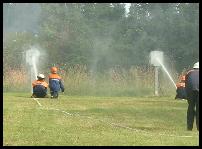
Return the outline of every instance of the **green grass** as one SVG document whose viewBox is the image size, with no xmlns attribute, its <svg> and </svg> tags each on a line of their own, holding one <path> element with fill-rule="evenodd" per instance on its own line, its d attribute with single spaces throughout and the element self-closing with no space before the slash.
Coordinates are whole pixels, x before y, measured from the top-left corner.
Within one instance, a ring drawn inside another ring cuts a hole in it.
<svg viewBox="0 0 202 149">
<path fill-rule="evenodd" d="M 41 108 L 33 99 L 29 98 L 30 94 L 24 93 L 4 93 L 3 97 L 3 146 L 22 146 L 26 145 L 31 146 L 199 146 L 199 134 L 194 125 L 193 131 L 186 131 L 186 118 L 187 102 L 174 100 L 173 97 L 101 97 L 73 96 L 61 95 L 59 100 L 47 99 L 38 99 L 42 106 Z"/>
</svg>

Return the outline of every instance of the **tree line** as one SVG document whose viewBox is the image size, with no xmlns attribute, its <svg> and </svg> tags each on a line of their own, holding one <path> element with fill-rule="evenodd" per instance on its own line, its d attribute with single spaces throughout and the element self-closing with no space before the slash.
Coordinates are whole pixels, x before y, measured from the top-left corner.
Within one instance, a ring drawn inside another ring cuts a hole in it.
<svg viewBox="0 0 202 149">
<path fill-rule="evenodd" d="M 3 57 L 4 69 L 8 66 L 13 67 L 19 67 L 22 63 L 23 52 L 31 45 L 38 45 L 47 52 L 47 58 L 44 65 L 61 64 L 75 65 L 76 64 L 85 64 L 89 69 L 96 70 L 105 70 L 112 67 L 117 66 L 128 68 L 132 66 L 142 66 L 149 65 L 149 53 L 154 50 L 159 50 L 163 51 L 166 58 L 170 58 L 168 62 L 173 64 L 179 73 L 185 68 L 192 66 L 195 62 L 199 60 L 199 3 L 131 3 L 130 10 L 127 16 L 125 10 L 125 4 L 119 3 L 52 3 L 26 4 L 4 3 L 3 8 L 3 25 L 4 29 L 3 50 Z"/>
</svg>

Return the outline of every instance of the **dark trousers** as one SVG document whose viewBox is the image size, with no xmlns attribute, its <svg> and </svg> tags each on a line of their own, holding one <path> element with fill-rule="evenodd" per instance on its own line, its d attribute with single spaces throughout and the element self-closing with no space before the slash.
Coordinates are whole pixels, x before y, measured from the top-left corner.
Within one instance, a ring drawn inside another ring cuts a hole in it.
<svg viewBox="0 0 202 149">
<path fill-rule="evenodd" d="M 54 98 L 58 98 L 58 91 L 50 91 L 52 97 Z"/>
<path fill-rule="evenodd" d="M 44 87 L 40 85 L 38 85 L 34 87 L 33 90 L 33 96 L 37 98 L 45 98 L 43 97 L 47 96 L 47 89 Z"/>
<path fill-rule="evenodd" d="M 185 88 L 181 87 L 179 89 L 178 87 L 176 91 L 176 95 L 175 99 L 186 99 L 187 97 L 186 93 Z"/>
<path fill-rule="evenodd" d="M 47 96 L 48 95 L 44 92 L 34 92 L 33 95 L 34 97 L 39 98 L 43 98 Z"/>
<path fill-rule="evenodd" d="M 188 102 L 187 117 L 187 128 L 188 130 L 192 130 L 193 129 L 194 117 L 196 117 L 196 126 L 198 131 L 199 129 L 199 92 L 197 91 L 192 91 L 188 96 Z"/>
</svg>

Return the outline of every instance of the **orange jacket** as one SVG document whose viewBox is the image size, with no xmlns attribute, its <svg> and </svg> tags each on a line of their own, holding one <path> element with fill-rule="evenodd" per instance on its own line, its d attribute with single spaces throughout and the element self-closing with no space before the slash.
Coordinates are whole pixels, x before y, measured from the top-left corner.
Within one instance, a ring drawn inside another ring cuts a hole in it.
<svg viewBox="0 0 202 149">
<path fill-rule="evenodd" d="M 34 82 L 33 80 L 32 86 L 35 87 L 37 85 L 41 85 L 45 87 L 46 89 L 48 86 L 48 84 L 43 80 L 35 80 Z"/>
<path fill-rule="evenodd" d="M 57 74 L 55 74 L 53 73 L 49 75 L 49 79 L 59 79 L 60 81 L 61 77 Z"/>
<path fill-rule="evenodd" d="M 62 92 L 64 92 L 64 86 L 61 80 L 61 77 L 57 74 L 52 73 L 52 74 L 49 75 L 49 85 L 50 91 L 60 91 L 61 88 Z"/>
</svg>

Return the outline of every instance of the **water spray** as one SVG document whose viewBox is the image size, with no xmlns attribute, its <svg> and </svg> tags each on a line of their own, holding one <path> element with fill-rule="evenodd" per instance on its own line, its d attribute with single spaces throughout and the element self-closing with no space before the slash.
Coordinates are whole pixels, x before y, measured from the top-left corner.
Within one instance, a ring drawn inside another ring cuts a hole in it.
<svg viewBox="0 0 202 149">
<path fill-rule="evenodd" d="M 166 73 L 171 81 L 175 87 L 177 89 L 176 85 L 171 76 L 165 67 L 162 63 L 158 58 L 158 56 L 156 59 L 162 67 L 163 69 Z"/>
<path fill-rule="evenodd" d="M 37 63 L 39 59 L 40 53 L 38 49 L 34 47 L 31 47 L 30 49 L 26 51 L 26 62 L 29 66 L 30 70 L 30 74 L 31 88 L 31 93 L 32 91 L 32 81 L 35 79 L 37 79 L 38 72 L 37 67 Z"/>
<path fill-rule="evenodd" d="M 155 95 L 157 96 L 159 95 L 158 91 L 159 87 L 159 83 L 158 76 L 159 72 L 158 72 L 160 67 L 164 68 L 163 69 L 166 73 L 173 84 L 175 88 L 177 88 L 174 81 L 173 80 L 171 76 L 167 70 L 163 63 L 163 52 L 161 51 L 151 51 L 150 56 L 150 62 L 155 68 Z"/>
</svg>

